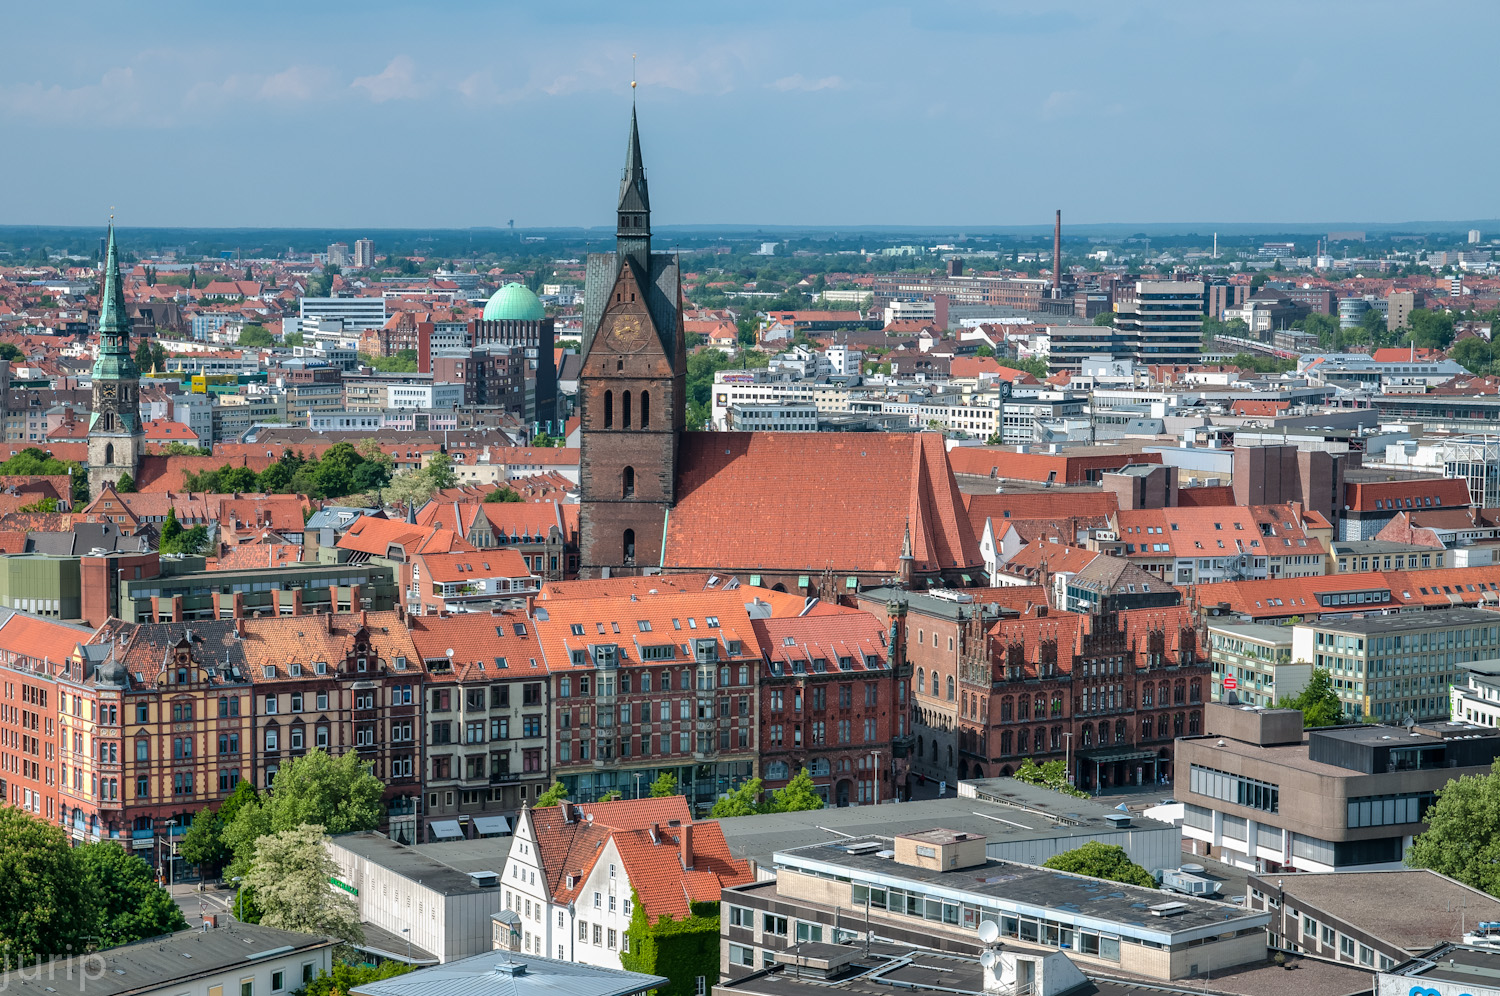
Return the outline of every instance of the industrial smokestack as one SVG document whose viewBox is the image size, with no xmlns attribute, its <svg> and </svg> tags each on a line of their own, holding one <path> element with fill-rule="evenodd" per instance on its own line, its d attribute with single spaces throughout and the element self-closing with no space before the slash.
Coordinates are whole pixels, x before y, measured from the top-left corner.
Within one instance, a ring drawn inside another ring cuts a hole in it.
<svg viewBox="0 0 1500 996">
<path fill-rule="evenodd" d="M 1058 298 L 1062 297 L 1060 280 L 1061 244 L 1061 210 L 1057 209 L 1054 236 L 1053 274 L 1053 297 Z"/>
</svg>

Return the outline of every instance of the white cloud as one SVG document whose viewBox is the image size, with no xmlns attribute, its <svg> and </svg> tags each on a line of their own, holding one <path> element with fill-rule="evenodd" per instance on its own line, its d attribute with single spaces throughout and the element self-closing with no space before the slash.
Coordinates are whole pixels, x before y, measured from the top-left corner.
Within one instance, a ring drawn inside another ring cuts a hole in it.
<svg viewBox="0 0 1500 996">
<path fill-rule="evenodd" d="M 1082 106 L 1083 96 L 1078 90 L 1052 91 L 1042 102 L 1040 112 L 1043 118 L 1052 119 L 1069 116 Z"/>
<path fill-rule="evenodd" d="M 394 57 L 380 74 L 353 79 L 351 87 L 365 89 L 372 101 L 379 103 L 399 99 L 413 99 L 424 95 L 430 90 L 427 85 L 417 80 L 415 63 L 410 57 L 403 54 Z"/>
<path fill-rule="evenodd" d="M 38 82 L 13 84 L 0 86 L 0 112 L 8 116 L 22 116 L 67 124 L 85 121 L 125 121 L 135 116 L 141 108 L 138 80 L 131 67 L 116 67 L 105 72 L 98 82 L 72 87 Z"/>
<path fill-rule="evenodd" d="M 292 66 L 264 78 L 256 90 L 256 95 L 264 99 L 301 102 L 327 95 L 334 85 L 334 75 L 323 67 Z"/>
<path fill-rule="evenodd" d="M 840 76 L 832 75 L 816 79 L 805 78 L 800 72 L 776 80 L 771 84 L 772 88 L 782 91 L 797 91 L 810 92 L 834 89 L 845 89 L 847 85 L 846 81 Z"/>
</svg>

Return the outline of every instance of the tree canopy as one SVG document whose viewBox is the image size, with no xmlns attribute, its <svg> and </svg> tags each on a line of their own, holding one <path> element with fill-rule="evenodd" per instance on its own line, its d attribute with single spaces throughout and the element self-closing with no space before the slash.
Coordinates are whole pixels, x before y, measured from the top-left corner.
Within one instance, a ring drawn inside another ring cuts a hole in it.
<svg viewBox="0 0 1500 996">
<path fill-rule="evenodd" d="M 384 786 L 370 771 L 369 765 L 353 752 L 334 756 L 319 747 L 291 760 L 278 770 L 270 791 L 256 798 L 240 798 L 231 823 L 222 831 L 225 844 L 234 855 L 237 870 L 250 865 L 263 837 L 304 825 L 316 825 L 336 834 L 375 829 L 381 818 Z"/>
<path fill-rule="evenodd" d="M 760 797 L 762 789 L 762 779 L 752 778 L 737 788 L 717 799 L 710 813 L 711 818 L 727 818 L 752 815 L 762 812 Z"/>
<path fill-rule="evenodd" d="M 158 551 L 164 554 L 196 554 L 208 543 L 207 527 L 200 524 L 184 530 L 176 517 L 175 508 L 169 508 L 158 537 Z"/>
<path fill-rule="evenodd" d="M 1065 762 L 1061 759 L 1052 760 L 1038 766 L 1032 758 L 1027 757 L 1012 776 L 1018 781 L 1050 788 L 1057 792 L 1085 799 L 1088 794 L 1076 788 L 1068 782 Z"/>
<path fill-rule="evenodd" d="M 237 341 L 238 345 L 242 347 L 272 347 L 276 342 L 271 334 L 265 327 L 258 324 L 246 324 L 242 329 Z"/>
<path fill-rule="evenodd" d="M 567 794 L 565 787 L 560 781 L 556 781 L 537 798 L 533 808 L 545 808 L 557 805 L 561 802 L 566 800 Z"/>
<path fill-rule="evenodd" d="M 1464 776 L 1436 790 L 1436 802 L 1417 816 L 1428 824 L 1427 831 L 1417 836 L 1404 857 L 1409 867 L 1430 869 L 1493 895 L 1500 895 L 1500 760 L 1496 760 L 1489 774 Z"/>
<path fill-rule="evenodd" d="M 71 475 L 71 499 L 76 503 L 87 503 L 90 497 L 87 476 L 78 463 L 56 459 L 37 447 L 27 447 L 0 464 L 0 474 L 16 476 L 44 476 Z"/>
<path fill-rule="evenodd" d="M 254 890 L 263 925 L 289 930 L 327 934 L 352 942 L 362 941 L 363 935 L 358 909 L 352 899 L 329 887 L 329 879 L 337 875 L 338 867 L 324 846 L 324 827 L 316 824 L 305 824 L 269 834 L 260 839 L 245 882 Z"/>
<path fill-rule="evenodd" d="M 63 830 L 12 807 L 0 807 L 0 948 L 23 957 L 44 956 L 97 944 L 106 947 L 130 942 L 185 928 L 187 923 L 167 893 L 156 884 L 150 866 L 111 841 L 71 847 Z"/>
<path fill-rule="evenodd" d="M 358 447 L 346 442 L 334 444 L 320 457 L 306 457 L 301 453 L 286 449 L 277 461 L 259 473 L 248 467 L 225 464 L 218 469 L 184 474 L 184 490 L 219 493 L 260 492 L 275 494 L 304 494 L 316 498 L 335 498 L 377 491 L 389 483 L 393 460 L 366 441 Z"/>
<path fill-rule="evenodd" d="M 1080 847 L 1054 856 L 1045 861 L 1043 867 L 1129 884 L 1150 887 L 1156 887 L 1155 879 L 1149 871 L 1131 861 L 1124 849 L 1120 846 L 1108 845 L 1098 841 L 1090 841 Z"/>
<path fill-rule="evenodd" d="M 1279 708 L 1300 710 L 1303 714 L 1305 728 L 1337 725 L 1345 721 L 1344 707 L 1333 686 L 1329 671 L 1324 668 L 1314 668 L 1307 686 L 1295 697 L 1283 696 L 1278 703 Z"/>
<path fill-rule="evenodd" d="M 436 491 L 453 487 L 457 482 L 450 457 L 445 454 L 438 453 L 431 456 L 425 466 L 396 475 L 381 492 L 382 500 L 389 504 L 418 508 L 425 504 Z"/>
<path fill-rule="evenodd" d="M 101 841 L 82 846 L 75 851 L 81 872 L 92 895 L 92 904 L 96 914 L 96 930 L 102 946 L 114 946 L 185 929 L 189 925 L 168 892 L 156 883 L 151 866 L 114 842 Z"/>
<path fill-rule="evenodd" d="M 483 501 L 487 503 L 515 503 L 523 501 L 521 495 L 513 489 L 505 486 L 501 486 L 487 494 Z"/>
<path fill-rule="evenodd" d="M 711 818 L 726 818 L 767 813 L 790 812 L 822 809 L 827 804 L 819 794 L 807 768 L 803 767 L 783 788 L 773 791 L 768 798 L 762 798 L 763 784 L 761 778 L 753 778 L 716 800 L 710 814 Z"/>
<path fill-rule="evenodd" d="M 678 779 L 671 771 L 665 771 L 650 785 L 650 798 L 661 798 L 679 795 Z"/>
</svg>

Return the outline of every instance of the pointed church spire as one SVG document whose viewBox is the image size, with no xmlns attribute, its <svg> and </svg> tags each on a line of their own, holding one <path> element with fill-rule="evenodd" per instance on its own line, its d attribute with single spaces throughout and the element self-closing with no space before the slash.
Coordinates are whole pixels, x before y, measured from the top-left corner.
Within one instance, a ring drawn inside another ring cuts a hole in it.
<svg viewBox="0 0 1500 996">
<path fill-rule="evenodd" d="M 648 188 L 641 150 L 636 112 L 632 105 L 631 123 L 626 162 L 622 175 L 617 215 L 617 249 L 621 261 L 628 257 L 636 261 L 643 275 L 649 273 L 650 233 L 650 212 Z"/>
<path fill-rule="evenodd" d="M 109 228 L 99 315 L 100 351 L 128 351 L 128 342 L 131 327 L 126 307 L 123 290 L 123 281 L 120 275 L 117 246 L 112 217 Z"/>
</svg>

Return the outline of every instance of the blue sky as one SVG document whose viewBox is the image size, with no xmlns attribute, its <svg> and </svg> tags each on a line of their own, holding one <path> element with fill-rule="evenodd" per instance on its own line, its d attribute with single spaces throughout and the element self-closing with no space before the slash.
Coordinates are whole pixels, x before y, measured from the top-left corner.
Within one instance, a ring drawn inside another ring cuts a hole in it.
<svg viewBox="0 0 1500 996">
<path fill-rule="evenodd" d="M 114 204 L 124 225 L 418 227 L 609 225 L 626 136 L 632 52 L 638 53 L 643 140 L 658 224 L 954 225 L 1046 224 L 1057 206 L 1069 222 L 1370 222 L 1497 217 L 1494 48 L 1500 3 L 1459 0 L 1438 7 L 1378 0 L 1160 0 L 1156 2 L 745 2 L 397 3 L 15 3 L 6 9 L 7 58 L 0 62 L 0 130 L 6 148 L 0 224 L 97 224 Z"/>
</svg>

